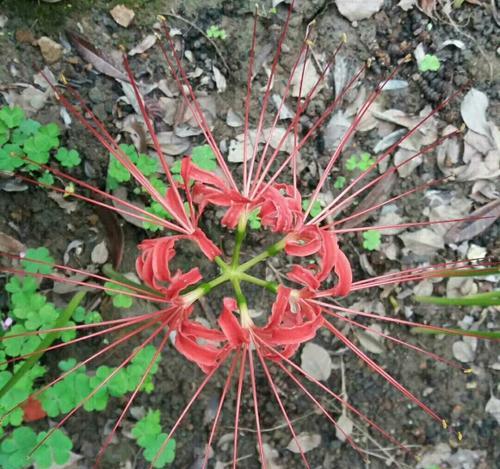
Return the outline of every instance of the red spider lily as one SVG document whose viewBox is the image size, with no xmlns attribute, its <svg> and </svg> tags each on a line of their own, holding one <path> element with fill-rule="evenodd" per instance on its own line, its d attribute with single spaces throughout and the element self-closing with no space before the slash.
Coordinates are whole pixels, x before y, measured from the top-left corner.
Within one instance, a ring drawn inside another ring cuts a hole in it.
<svg viewBox="0 0 500 469">
<path fill-rule="evenodd" d="M 160 194 L 133 163 L 74 90 L 67 88 L 69 94 L 79 102 L 80 109 L 53 84 L 59 100 L 132 175 L 139 185 L 172 216 L 170 222 L 59 170 L 30 161 L 65 181 L 73 182 L 78 188 L 71 196 L 162 227 L 175 234 L 143 241 L 138 247 L 136 271 L 148 290 L 95 274 L 85 273 L 92 280 L 82 281 L 50 274 L 30 274 L 38 277 L 120 293 L 162 306 L 155 312 L 96 324 L 82 325 L 23 334 L 32 335 L 71 329 L 102 329 L 61 344 L 49 346 L 48 351 L 118 331 L 125 334 L 32 394 L 30 404 L 45 390 L 79 368 L 145 332 L 148 336 L 115 370 L 50 431 L 40 445 L 95 394 L 144 347 L 161 335 L 155 355 L 99 452 L 98 462 L 121 424 L 159 355 L 166 346 L 171 333 L 175 333 L 174 345 L 178 352 L 198 366 L 206 375 L 177 420 L 157 454 L 157 459 L 209 381 L 228 364 L 227 375 L 207 444 L 205 467 L 208 463 L 209 453 L 232 382 L 236 376 L 236 402 L 233 467 L 237 465 L 240 410 L 247 374 L 253 401 L 261 465 L 266 466 L 262 436 L 255 369 L 260 364 L 285 421 L 298 447 L 304 466 L 309 465 L 270 369 L 271 364 L 284 373 L 340 432 L 344 431 L 327 407 L 303 383 L 307 380 L 397 446 L 405 450 L 401 443 L 336 393 L 310 375 L 292 360 L 302 344 L 315 338 L 319 329 L 326 329 L 371 369 L 444 426 L 446 421 L 380 366 L 338 328 L 341 322 L 379 335 L 398 344 L 461 369 L 460 365 L 414 345 L 370 328 L 354 318 L 359 316 L 404 326 L 418 326 L 437 331 L 454 333 L 447 329 L 343 307 L 335 301 L 358 290 L 447 275 L 451 271 L 470 268 L 469 261 L 414 268 L 354 282 L 350 261 L 342 248 L 341 234 L 366 230 L 410 227 L 459 221 L 418 222 L 396 225 L 341 228 L 345 223 L 443 181 L 432 181 L 342 218 L 336 218 L 358 195 L 380 183 L 402 166 L 431 151 L 457 131 L 444 136 L 398 165 L 362 185 L 381 163 L 393 153 L 401 142 L 413 135 L 457 93 L 445 100 L 381 155 L 316 216 L 309 216 L 311 209 L 323 190 L 328 177 L 370 106 L 380 94 L 388 80 L 397 73 L 399 66 L 379 85 L 362 106 L 323 171 L 305 210 L 297 186 L 297 156 L 339 104 L 366 67 L 362 67 L 301 139 L 298 130 L 300 118 L 328 73 L 332 63 L 326 65 L 313 87 L 298 100 L 295 114 L 272 154 L 267 154 L 283 103 L 289 96 L 293 75 L 302 68 L 300 87 L 302 91 L 306 62 L 310 56 L 309 30 L 287 81 L 281 103 L 262 151 L 255 145 L 251 155 L 248 151 L 250 104 L 257 18 L 254 24 L 245 103 L 243 179 L 236 181 L 208 125 L 166 27 L 166 39 L 170 47 L 161 49 L 182 96 L 215 155 L 223 176 L 200 169 L 187 157 L 182 160 L 181 182 L 174 179 L 160 146 L 154 126 L 125 56 L 124 66 L 169 186 L 165 194 Z M 193 242 L 208 259 L 220 266 L 221 276 L 208 280 L 203 278 L 197 265 L 187 271 L 172 271 L 170 264 L 176 253 L 176 243 L 181 240 Z M 252 259 L 240 264 L 240 252 L 249 215 L 258 208 L 263 228 L 282 238 Z M 236 231 L 236 244 L 230 263 L 224 260 L 222 251 L 199 226 L 207 207 L 225 208 L 220 224 Z M 260 262 L 281 252 L 309 262 L 292 264 L 286 277 L 293 285 L 276 285 L 252 276 L 248 271 Z M 196 301 L 224 282 L 231 282 L 235 297 L 225 298 L 216 324 L 205 325 L 193 318 Z M 245 280 L 273 291 L 277 295 L 264 325 L 255 325 L 240 285 Z M 292 4 L 282 30 L 266 86 L 256 130 L 256 143 L 262 135 L 265 114 L 292 10 Z M 281 151 L 290 134 L 295 138 L 294 148 L 287 157 Z M 60 273 L 83 273 L 77 269 L 55 264 Z M 361 450 L 350 435 L 344 435 L 352 447 L 362 454 Z M 13 266 L 1 270 L 11 273 L 24 273 Z M 43 185 L 49 189 L 65 193 L 65 188 Z M 24 176 L 20 177 L 37 185 L 41 184 Z M 90 191 L 90 197 L 79 191 Z M 4 257 L 20 258 L 3 253 Z"/>
</svg>

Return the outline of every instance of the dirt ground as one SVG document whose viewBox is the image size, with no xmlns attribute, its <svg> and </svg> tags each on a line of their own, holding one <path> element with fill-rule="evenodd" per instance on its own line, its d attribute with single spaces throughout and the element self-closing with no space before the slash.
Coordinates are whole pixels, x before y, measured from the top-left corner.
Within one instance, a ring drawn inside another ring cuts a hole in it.
<svg viewBox="0 0 500 469">
<path fill-rule="evenodd" d="M 19 92 L 19 83 L 33 83 L 33 74 L 45 64 L 35 40 L 45 35 L 63 45 L 64 56 L 49 67 L 57 78 L 62 72 L 114 134 L 119 134 L 118 123 L 134 110 L 120 99 L 124 92 L 117 81 L 91 67 L 70 44 L 66 30 L 77 31 L 102 50 L 130 49 L 150 34 L 159 14 L 164 15 L 178 32 L 183 51 L 190 51 L 186 64 L 197 90 L 213 98 L 218 112 L 213 122 L 216 140 L 227 142 L 242 131 L 226 125 L 227 109 L 243 109 L 249 48 L 251 41 L 253 2 L 214 0 L 169 1 L 163 0 L 93 1 L 46 3 L 35 0 L 0 0 L 0 14 L 8 19 L 0 30 L 0 89 L 5 103 L 6 92 Z M 326 384 L 338 393 L 344 388 L 350 402 L 410 448 L 410 455 L 394 447 L 353 417 L 356 427 L 352 435 L 372 468 L 394 467 L 451 468 L 495 468 L 500 464 L 500 431 L 496 418 L 484 408 L 493 394 L 500 398 L 498 383 L 500 352 L 498 344 L 479 341 L 471 362 L 472 374 L 465 374 L 386 340 L 381 353 L 372 355 L 381 365 L 438 413 L 447 416 L 453 431 L 464 433 L 462 443 L 363 364 L 327 332 L 321 332 L 314 342 L 327 350 L 335 367 Z M 412 54 L 419 44 L 439 57 L 441 67 L 438 72 L 419 72 L 415 62 L 403 66 L 396 78 L 407 81 L 404 88 L 384 93 L 384 105 L 414 116 L 427 106 L 434 106 L 467 82 L 489 96 L 489 119 L 498 121 L 498 50 L 499 28 L 488 2 L 467 2 L 447 13 L 446 2 L 420 2 L 437 6 L 429 16 L 415 6 L 404 12 L 396 1 L 386 0 L 380 10 L 369 18 L 353 22 L 340 15 L 334 0 L 303 0 L 292 16 L 290 30 L 280 62 L 276 87 L 279 92 L 301 46 L 307 25 L 315 21 L 312 33 L 314 59 L 321 65 L 346 35 L 347 41 L 340 54 L 349 73 L 370 59 L 371 63 L 354 95 L 375 87 L 406 54 Z M 93 247 L 108 236 L 106 225 L 93 208 L 79 202 L 76 210 L 69 214 L 44 192 L 32 187 L 7 192 L 3 183 L 0 193 L 0 230 L 31 247 L 46 246 L 59 261 L 71 240 L 83 240 L 83 252 L 71 259 L 75 266 L 87 267 Z M 498 222 L 461 247 L 447 245 L 431 253 L 402 249 L 403 243 L 396 234 L 384 237 L 383 250 L 371 252 L 363 251 L 361 235 L 346 234 L 342 245 L 354 266 L 356 279 L 409 267 L 423 261 L 442 262 L 462 257 L 473 243 L 484 248 L 491 258 L 500 255 Z M 498 310 L 491 309 L 425 306 L 412 301 L 415 283 L 390 290 L 379 288 L 361 291 L 343 300 L 343 305 L 378 309 L 382 314 L 459 328 L 464 318 L 473 324 L 486 315 L 483 325 L 498 331 Z M 277 385 L 298 431 L 321 436 L 321 444 L 306 453 L 312 468 L 368 467 L 359 454 L 336 437 L 335 428 L 285 376 L 276 368 Z M 203 373 L 173 350 L 166 350 L 154 380 L 155 391 L 139 395 L 134 407 L 161 409 L 163 430 L 169 429 L 203 378 Z M 214 413 L 225 378 L 224 372 L 213 380 L 176 433 L 177 457 L 171 468 L 200 468 Z M 270 468 L 302 467 L 301 456 L 286 449 L 292 438 L 261 369 L 257 376 L 264 441 L 276 454 L 268 460 Z M 81 456 L 75 467 L 89 467 L 124 404 L 116 398 L 104 413 L 78 412 L 64 427 L 74 444 L 74 452 Z M 257 60 L 262 60 L 254 88 L 252 120 L 257 121 L 266 75 L 286 12 L 282 2 L 272 14 L 268 2 L 260 10 L 257 34 Z M 63 131 L 63 144 L 79 151 L 85 163 L 74 174 L 101 188 L 106 184 L 107 154 L 75 121 Z M 329 159 L 332 131 L 325 126 L 301 155 L 300 192 L 310 194 L 319 173 Z M 104 468 L 148 467 L 129 433 L 135 419 L 129 416 L 105 456 Z M 259 468 L 251 394 L 248 389 L 243 398 L 238 468 Z M 235 407 L 234 399 L 227 400 L 209 467 L 230 467 Z M 409 329 L 385 324 L 384 331 L 452 360 L 455 337 L 410 334 Z M 158 83 L 168 72 L 157 46 L 130 58 L 135 75 L 145 83 Z M 431 156 L 406 176 L 399 178 L 386 198 L 443 175 L 436 159 Z M 470 212 L 484 204 L 471 197 L 475 180 L 445 182 L 437 188 L 442 201 L 467 200 L 471 205 Z M 407 220 L 423 221 L 436 193 L 418 193 L 397 203 L 399 213 Z M 123 272 L 133 271 L 137 243 L 149 234 L 119 218 L 124 234 Z M 335 95 L 335 78 L 330 77 L 301 122 L 303 133 Z M 440 112 L 434 123 L 441 133 L 447 124 L 461 128 L 460 95 Z M 356 134 L 345 154 L 373 148 L 381 138 L 380 125 L 366 132 Z M 64 128 L 59 105 L 51 99 L 31 116 L 44 123 L 57 122 Z M 120 27 L 108 13 L 116 3 L 125 3 L 137 14 L 129 28 Z M 242 256 L 249 256 L 269 243 L 261 234 L 251 233 Z M 210 40 L 202 33 L 215 23 L 227 32 L 228 40 Z M 64 353 L 82 359 L 99 346 L 99 341 Z M 206 222 L 213 239 L 221 239 L 224 234 L 213 213 Z M 336 417 L 343 409 L 315 388 L 314 393 Z M 227 88 L 221 92 L 212 76 L 215 65 L 227 79 Z M 194 253 L 183 251 L 175 262 L 192 266 Z M 220 295 L 204 305 L 214 315 L 220 310 Z M 270 298 L 259 298 L 260 292 L 248 290 L 246 294 L 262 307 Z M 434 284 L 434 294 L 447 294 L 446 281 Z M 287 260 L 279 258 L 271 270 L 285 269 Z M 188 138 L 191 146 L 203 143 L 200 135 Z M 118 313 L 107 305 L 102 315 L 110 317 Z M 479 279 L 479 290 L 491 288 L 491 283 Z M 60 356 L 44 358 L 50 366 L 60 360 Z M 348 174 L 343 161 L 335 175 Z M 222 245 L 230 252 L 232 233 Z M 209 276 L 216 271 L 208 265 L 201 268 Z M 120 358 L 115 355 L 105 361 L 112 366 Z M 459 46 L 442 44 L 449 40 L 462 41 Z M 398 249 L 396 258 L 386 255 L 390 249 Z M 160 95 L 158 88 L 148 96 L 153 100 Z M 121 133 L 122 141 L 131 141 L 127 133 Z"/>
</svg>

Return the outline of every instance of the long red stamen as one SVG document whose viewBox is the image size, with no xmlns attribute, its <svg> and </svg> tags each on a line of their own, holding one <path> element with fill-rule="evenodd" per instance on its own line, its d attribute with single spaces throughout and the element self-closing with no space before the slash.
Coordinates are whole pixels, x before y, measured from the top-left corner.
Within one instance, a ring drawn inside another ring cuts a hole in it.
<svg viewBox="0 0 500 469">
<path fill-rule="evenodd" d="M 222 355 L 219 362 L 206 376 L 195 392 L 194 394 L 174 424 L 170 432 L 165 440 L 157 452 L 150 464 L 149 469 L 153 468 L 156 462 L 163 452 L 180 424 L 190 409 L 205 387 L 227 358 L 229 351 L 225 351 Z"/>
<path fill-rule="evenodd" d="M 267 366 L 258 345 L 256 347 L 256 351 L 261 363 L 265 373 L 270 386 L 278 404 L 292 435 L 293 439 L 296 444 L 302 459 L 305 465 L 305 467 L 310 468 L 310 466 L 308 462 L 301 444 L 297 436 L 296 432 L 288 415 L 281 399 L 278 391 Z"/>
<path fill-rule="evenodd" d="M 236 399 L 236 405 L 234 429 L 233 448 L 233 469 L 236 469 L 237 465 L 238 445 L 239 418 L 240 414 L 241 402 L 243 385 L 245 373 L 245 368 L 247 355 L 248 351 L 248 347 L 244 346 L 241 356 L 239 377 L 238 381 L 238 385 Z"/>
<path fill-rule="evenodd" d="M 165 333 L 164 337 L 158 347 L 157 347 L 154 355 L 149 363 L 138 384 L 135 388 L 133 392 L 116 422 L 112 430 L 106 439 L 96 457 L 95 467 L 99 467 L 101 458 L 112 441 L 113 438 L 126 415 L 130 407 L 134 401 L 139 391 L 143 386 L 160 354 L 163 350 L 169 338 L 170 330 L 169 328 Z"/>
</svg>

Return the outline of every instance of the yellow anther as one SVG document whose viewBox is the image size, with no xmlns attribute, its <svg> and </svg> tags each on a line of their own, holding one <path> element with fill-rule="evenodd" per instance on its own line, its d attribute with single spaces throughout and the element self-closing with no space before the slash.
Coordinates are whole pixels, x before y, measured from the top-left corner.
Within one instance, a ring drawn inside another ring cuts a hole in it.
<svg viewBox="0 0 500 469">
<path fill-rule="evenodd" d="M 313 41 L 309 39 L 308 39 L 305 41 L 308 46 L 310 47 L 314 47 L 314 43 L 315 45 L 314 41 Z"/>
<path fill-rule="evenodd" d="M 69 183 L 65 188 L 64 190 L 65 190 L 63 197 L 68 197 L 74 194 L 75 192 L 75 187 L 73 183 Z"/>
<path fill-rule="evenodd" d="M 407 54 L 403 59 L 403 63 L 407 63 L 413 60 L 413 58 L 411 54 Z"/>
<path fill-rule="evenodd" d="M 159 21 L 166 22 L 166 18 L 162 15 L 157 15 L 157 20 Z"/>
<path fill-rule="evenodd" d="M 463 436 L 461 432 L 458 432 L 457 434 L 457 438 L 459 442 L 461 442 L 463 438 Z"/>
<path fill-rule="evenodd" d="M 118 47 L 124 54 L 126 51 L 125 46 L 122 44 L 121 43 Z"/>
<path fill-rule="evenodd" d="M 447 429 L 448 428 L 448 424 L 446 420 L 444 418 L 441 423 L 442 423 L 443 429 Z"/>
<path fill-rule="evenodd" d="M 346 33 L 342 33 L 341 38 L 341 40 L 343 43 L 347 43 L 347 35 Z"/>
<path fill-rule="evenodd" d="M 464 372 L 463 370 L 464 374 L 472 374 L 473 372 L 472 368 L 467 368 L 469 369 L 465 369 Z"/>
<path fill-rule="evenodd" d="M 60 81 L 65 85 L 69 84 L 68 83 L 68 82 L 64 74 L 62 72 L 60 75 Z"/>
</svg>

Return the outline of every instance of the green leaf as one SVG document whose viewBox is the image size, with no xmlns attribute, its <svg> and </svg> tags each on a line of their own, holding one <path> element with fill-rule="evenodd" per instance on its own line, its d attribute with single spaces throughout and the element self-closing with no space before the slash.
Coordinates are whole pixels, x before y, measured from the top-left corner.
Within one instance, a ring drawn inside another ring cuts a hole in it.
<svg viewBox="0 0 500 469">
<path fill-rule="evenodd" d="M 61 164 L 64 167 L 70 168 L 79 165 L 81 161 L 81 159 L 78 152 L 74 149 L 70 150 L 62 146 L 56 153 L 55 157 Z"/>
<path fill-rule="evenodd" d="M 154 438 L 161 433 L 160 416 L 160 410 L 152 410 L 150 409 L 146 415 L 135 424 L 132 430 L 132 434 L 137 441 L 138 444 L 143 447 L 147 446 L 147 443 L 151 441 L 152 438 Z"/>
<path fill-rule="evenodd" d="M 318 215 L 322 210 L 322 206 L 320 202 L 321 201 L 316 200 L 313 204 L 311 209 L 310 212 L 311 217 L 314 217 Z M 310 202 L 309 199 L 304 199 L 302 202 L 302 208 L 305 212 L 306 211 L 308 207 Z"/>
<path fill-rule="evenodd" d="M 217 167 L 216 157 L 213 151 L 209 145 L 202 145 L 193 148 L 191 158 L 192 156 L 192 162 L 200 168 L 207 171 L 214 171 Z M 179 163 L 179 167 L 181 162 L 176 162 L 176 164 Z M 180 167 L 179 170 L 180 173 Z"/>
<path fill-rule="evenodd" d="M 432 54 L 426 54 L 418 64 L 418 67 L 421 72 L 432 71 L 437 71 L 439 70 L 441 65 L 439 60 L 438 57 Z"/>
<path fill-rule="evenodd" d="M 379 231 L 375 230 L 371 230 L 363 232 L 363 247 L 367 250 L 371 251 L 378 250 L 380 246 L 381 242 L 381 234 Z"/>
<path fill-rule="evenodd" d="M 339 190 L 343 188 L 345 188 L 344 187 L 346 183 L 346 178 L 343 176 L 338 176 L 335 181 L 334 184 L 334 188 Z"/>
<path fill-rule="evenodd" d="M 1 465 L 5 469 L 19 469 L 27 467 L 30 462 L 29 455 L 34 446 L 36 445 L 37 439 L 35 431 L 28 427 L 21 427 L 14 430 L 10 436 L 2 441 L 0 445 L 0 452 L 5 462 Z"/>
<path fill-rule="evenodd" d="M 260 210 L 260 208 L 257 208 L 250 213 L 248 220 L 249 225 L 251 229 L 256 230 L 257 230 L 261 228 L 261 220 L 259 216 Z"/>
<path fill-rule="evenodd" d="M 0 145 L 4 145 L 6 143 L 10 140 L 10 133 L 8 128 L 5 123 L 2 122 L 4 121 L 0 121 Z"/>
<path fill-rule="evenodd" d="M 349 171 L 353 171 L 357 168 L 358 162 L 358 157 L 355 155 L 351 155 L 347 161 L 346 162 L 346 169 Z"/>
<path fill-rule="evenodd" d="M 148 156 L 149 155 L 140 154 L 137 159 L 136 165 L 143 175 L 148 177 L 157 172 L 158 168 L 158 164 L 156 160 Z"/>
<path fill-rule="evenodd" d="M 54 271 L 53 270 L 52 266 L 55 261 L 51 256 L 47 248 L 43 247 L 33 248 L 27 250 L 25 256 L 26 260 L 22 260 L 22 265 L 26 272 L 34 273 L 49 274 Z M 32 262 L 34 261 L 41 261 L 39 262 Z"/>
<path fill-rule="evenodd" d="M 11 357 L 16 357 L 22 355 L 28 354 L 36 350 L 41 341 L 40 337 L 35 335 L 25 336 L 21 336 L 5 340 L 4 341 L 4 350 L 6 354 Z M 28 332 L 24 326 L 20 324 L 16 324 L 5 334 L 5 338 L 15 335 L 21 334 Z"/>
<path fill-rule="evenodd" d="M 114 156 L 110 155 L 110 159 L 108 169 L 108 176 L 118 183 L 125 182 L 130 180 L 131 176 L 129 172 Z"/>
<path fill-rule="evenodd" d="M 38 182 L 42 183 L 41 184 L 49 186 L 53 185 L 55 181 L 53 175 L 48 171 L 44 171 L 43 175 L 37 178 Z"/>
<path fill-rule="evenodd" d="M 10 129 L 18 127 L 25 118 L 24 113 L 22 109 L 18 107 L 8 108 L 10 107 L 3 107 L 0 111 L 0 120 L 5 123 L 6 126 Z"/>
<path fill-rule="evenodd" d="M 162 449 L 162 452 L 158 457 L 154 463 L 152 467 L 159 468 L 163 468 L 164 466 L 173 462 L 175 458 L 176 443 L 174 439 L 170 439 L 163 449 L 162 447 L 168 436 L 166 433 L 162 433 L 153 440 L 149 441 L 147 446 L 144 451 L 144 456 L 147 461 L 151 462 L 155 459 L 158 452 Z"/>
<path fill-rule="evenodd" d="M 48 469 L 56 465 L 64 465 L 70 460 L 71 452 L 73 445 L 71 439 L 63 433 L 60 429 L 56 429 L 50 436 L 37 450 L 33 452 L 33 458 L 37 465 L 41 469 Z M 41 442 L 47 434 L 47 432 L 41 432 L 37 438 L 37 443 Z"/>
<path fill-rule="evenodd" d="M 360 154 L 360 159 L 357 165 L 357 166 L 359 170 L 364 171 L 368 169 L 375 161 L 369 153 L 365 152 Z"/>
<path fill-rule="evenodd" d="M 0 150 L 0 171 L 5 171 L 12 172 L 25 164 L 25 160 L 22 159 L 25 155 L 21 148 L 17 145 L 13 144 L 5 144 Z"/>
<path fill-rule="evenodd" d="M 212 25 L 207 29 L 206 33 L 207 37 L 213 39 L 220 39 L 224 40 L 227 38 L 227 34 L 225 30 L 216 25 Z"/>
</svg>

